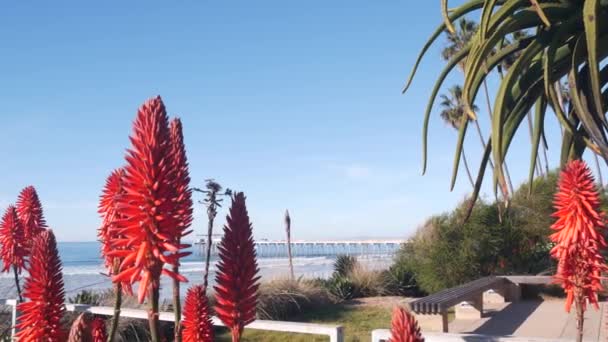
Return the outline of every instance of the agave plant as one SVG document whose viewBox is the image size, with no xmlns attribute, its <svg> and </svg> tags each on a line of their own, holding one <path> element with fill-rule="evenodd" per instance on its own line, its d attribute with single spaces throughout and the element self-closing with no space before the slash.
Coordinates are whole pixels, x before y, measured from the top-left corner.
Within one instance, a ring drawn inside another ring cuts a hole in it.
<svg viewBox="0 0 608 342">
<path fill-rule="evenodd" d="M 257 292 L 259 285 L 259 269 L 257 264 L 251 225 L 246 207 L 245 196 L 241 191 L 233 196 L 230 210 L 224 230 L 224 234 L 218 247 L 220 260 L 217 265 L 218 271 L 216 275 L 215 297 L 217 302 L 215 309 L 217 316 L 231 331 L 232 342 L 239 342 L 244 327 L 255 319 L 257 296 Z"/>
<path fill-rule="evenodd" d="M 554 203 L 556 211 L 554 215 L 557 219 L 552 228 L 555 232 L 550 237 L 555 246 L 551 251 L 551 255 L 558 261 L 556 279 L 562 286 L 567 295 L 566 304 L 566 311 L 570 311 L 572 304 L 576 307 L 578 332 L 577 341 L 582 341 L 584 318 L 587 301 L 598 309 L 598 292 L 602 290 L 601 278 L 603 273 L 608 270 L 601 252 L 606 247 L 605 234 L 604 214 L 600 211 L 600 197 L 590 170 L 585 163 L 577 159 L 567 164 L 561 174 Z"/>
<path fill-rule="evenodd" d="M 466 46 L 452 57 L 440 74 L 429 99 L 423 124 L 423 170 L 426 169 L 427 132 L 430 114 L 437 95 L 448 74 L 458 65 L 464 65 L 465 78 L 462 97 L 467 109 L 460 125 L 452 178 L 455 178 L 469 121 L 478 119 L 473 104 L 484 81 L 498 68 L 508 61 L 512 63 L 500 83 L 495 99 L 491 121 L 491 132 L 478 173 L 473 196 L 476 200 L 491 154 L 494 161 L 494 187 L 503 175 L 502 170 L 507 153 L 514 136 L 528 112 L 535 105 L 534 124 L 530 171 L 530 178 L 533 177 L 540 142 L 544 137 L 544 125 L 547 108 L 550 107 L 564 129 L 562 144 L 562 165 L 569 159 L 579 158 L 587 148 L 608 161 L 608 122 L 605 116 L 608 106 L 608 89 L 602 90 L 608 82 L 608 65 L 602 62 L 608 55 L 608 0 L 565 1 L 543 0 L 528 1 L 514 0 L 470 0 L 449 12 L 446 0 L 442 0 L 444 21 L 432 34 L 419 55 L 404 90 L 408 89 L 422 59 L 433 43 L 445 29 L 454 30 L 452 22 L 479 10 L 481 18 L 479 28 Z M 560 80 L 568 78 L 573 107 L 567 111 L 561 107 L 558 93 Z M 527 36 L 522 39 L 509 39 L 514 36 L 523 33 Z"/>
<path fill-rule="evenodd" d="M 19 275 L 25 267 L 27 252 L 23 229 L 16 210 L 15 206 L 9 206 L 2 218 L 0 225 L 0 259 L 2 262 L 2 272 L 9 272 L 12 267 L 18 297 L 20 302 L 23 301 L 19 281 Z"/>
<path fill-rule="evenodd" d="M 174 180 L 175 193 L 174 201 L 175 209 L 174 216 L 176 227 L 174 244 L 178 246 L 181 244 L 181 238 L 189 233 L 187 230 L 191 224 L 193 211 L 192 204 L 192 191 L 189 186 L 190 180 L 185 147 L 183 139 L 182 126 L 180 119 L 176 118 L 170 122 L 170 135 L 172 162 L 172 167 L 175 173 L 175 182 Z M 173 279 L 173 300 L 175 319 L 175 325 L 174 338 L 176 342 L 181 342 L 181 326 L 180 322 L 181 318 L 180 281 L 177 279 Z M 172 272 L 179 275 L 179 264 L 177 263 L 172 266 Z"/>
<path fill-rule="evenodd" d="M 33 341 L 64 342 L 67 335 L 63 328 L 62 320 L 65 313 L 64 303 L 65 299 L 61 264 L 54 235 L 51 230 L 44 230 L 33 239 L 30 259 L 29 274 L 25 281 L 23 294 L 29 301 L 18 304 L 17 309 L 20 313 L 16 327 L 19 331 L 15 335 L 19 341 Z"/>
</svg>

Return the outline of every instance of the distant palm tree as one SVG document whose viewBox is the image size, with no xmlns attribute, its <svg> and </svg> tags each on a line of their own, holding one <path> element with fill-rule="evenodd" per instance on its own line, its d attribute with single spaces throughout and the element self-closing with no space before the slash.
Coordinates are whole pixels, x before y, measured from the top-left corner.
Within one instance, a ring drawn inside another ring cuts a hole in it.
<svg viewBox="0 0 608 342">
<path fill-rule="evenodd" d="M 443 121 L 455 129 L 459 130 L 462 119 L 466 114 L 464 103 L 462 101 L 462 89 L 458 84 L 448 89 L 450 95 L 441 94 L 440 96 L 441 100 L 440 105 L 442 109 L 440 115 Z M 462 154 L 463 161 L 471 186 L 474 186 L 474 181 L 467 160 L 465 151 L 463 145 Z"/>
<path fill-rule="evenodd" d="M 474 22 L 464 18 L 458 21 L 456 31 L 453 33 L 446 31 L 447 40 L 447 44 L 441 52 L 442 58 L 447 61 L 464 49 L 467 45 L 477 30 L 477 24 Z M 508 169 L 506 163 L 504 165 L 505 169 L 506 181 L 501 179 L 501 190 L 503 193 L 503 198 L 508 198 L 508 191 L 513 192 L 513 188 Z M 478 120 L 473 120 L 475 124 L 476 128 L 481 144 L 484 149 L 486 148 L 486 141 L 481 130 Z M 484 88 L 487 104 L 487 108 L 490 118 L 492 111 L 487 86 L 484 79 Z M 466 60 L 462 60 L 459 64 L 459 68 L 464 71 Z M 494 168 L 491 159 L 489 162 L 493 170 Z M 462 159 L 466 162 L 466 157 Z M 507 181 L 509 189 L 507 189 Z"/>
</svg>

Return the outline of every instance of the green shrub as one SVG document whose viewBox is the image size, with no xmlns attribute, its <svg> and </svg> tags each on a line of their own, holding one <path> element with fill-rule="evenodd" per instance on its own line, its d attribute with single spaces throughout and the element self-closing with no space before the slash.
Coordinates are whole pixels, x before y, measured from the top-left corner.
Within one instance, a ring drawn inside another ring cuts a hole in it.
<svg viewBox="0 0 608 342">
<path fill-rule="evenodd" d="M 102 295 L 101 293 L 88 290 L 82 290 L 81 292 L 77 293 L 74 297 L 70 297 L 68 300 L 69 303 L 76 304 L 84 304 L 88 305 L 97 306 L 101 304 L 102 300 Z"/>
<path fill-rule="evenodd" d="M 513 194 L 509 208 L 505 211 L 502 207 L 494 203 L 489 204 L 480 200 L 476 205 L 468 221 L 464 220 L 468 203 L 465 201 L 449 213 L 431 217 L 416 233 L 409 243 L 402 246 L 389 273 L 394 277 L 403 280 L 403 290 L 408 288 L 414 292 L 418 290 L 431 293 L 489 275 L 516 274 L 536 274 L 550 272 L 555 265 L 549 254 L 552 245 L 549 240 L 550 226 L 553 222 L 551 215 L 553 211 L 552 204 L 557 178 L 556 173 L 551 173 L 546 177 L 534 181 L 532 194 L 529 193 L 529 184 L 524 184 Z M 401 287 L 392 282 L 392 289 Z"/>
<path fill-rule="evenodd" d="M 350 279 L 340 276 L 336 275 L 327 280 L 325 285 L 327 289 L 333 298 L 336 302 L 340 302 L 348 300 L 353 299 L 356 293 L 355 286 Z"/>
<path fill-rule="evenodd" d="M 358 264 L 358 261 L 356 257 L 348 255 L 338 255 L 334 263 L 334 275 L 344 277 L 348 277 L 348 276 Z"/>
<path fill-rule="evenodd" d="M 405 262 L 397 262 L 387 270 L 382 273 L 386 284 L 386 293 L 389 295 L 393 295 L 411 297 L 418 297 L 424 295 L 424 292 L 420 289 L 416 280 L 414 272 L 410 268 Z"/>
</svg>

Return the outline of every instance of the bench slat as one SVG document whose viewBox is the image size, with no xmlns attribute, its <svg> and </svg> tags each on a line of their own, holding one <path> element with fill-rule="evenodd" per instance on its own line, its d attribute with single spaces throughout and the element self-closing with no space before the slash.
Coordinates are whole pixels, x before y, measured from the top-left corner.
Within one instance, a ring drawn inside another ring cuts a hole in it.
<svg viewBox="0 0 608 342">
<path fill-rule="evenodd" d="M 497 285 L 507 281 L 506 278 L 491 276 L 489 277 L 481 278 L 454 288 L 444 290 L 435 294 L 416 300 L 410 303 L 410 306 L 414 312 L 426 314 L 437 314 L 446 311 L 448 308 L 468 299 L 473 295 L 485 291 L 494 287 Z"/>
</svg>

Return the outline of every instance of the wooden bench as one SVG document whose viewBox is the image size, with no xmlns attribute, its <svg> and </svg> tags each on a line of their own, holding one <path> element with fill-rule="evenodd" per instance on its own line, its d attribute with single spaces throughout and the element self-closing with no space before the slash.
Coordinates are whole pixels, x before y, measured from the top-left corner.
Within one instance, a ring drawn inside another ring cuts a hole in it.
<svg viewBox="0 0 608 342">
<path fill-rule="evenodd" d="M 415 300 L 409 304 L 410 308 L 415 314 L 420 324 L 426 329 L 444 332 L 448 332 L 448 309 L 455 306 L 455 314 L 457 319 L 478 319 L 482 317 L 483 313 L 483 302 L 506 302 L 519 300 L 521 295 L 519 284 L 510 280 L 509 277 L 494 276 L 486 277 L 452 288 L 444 290 L 426 297 Z"/>
</svg>

